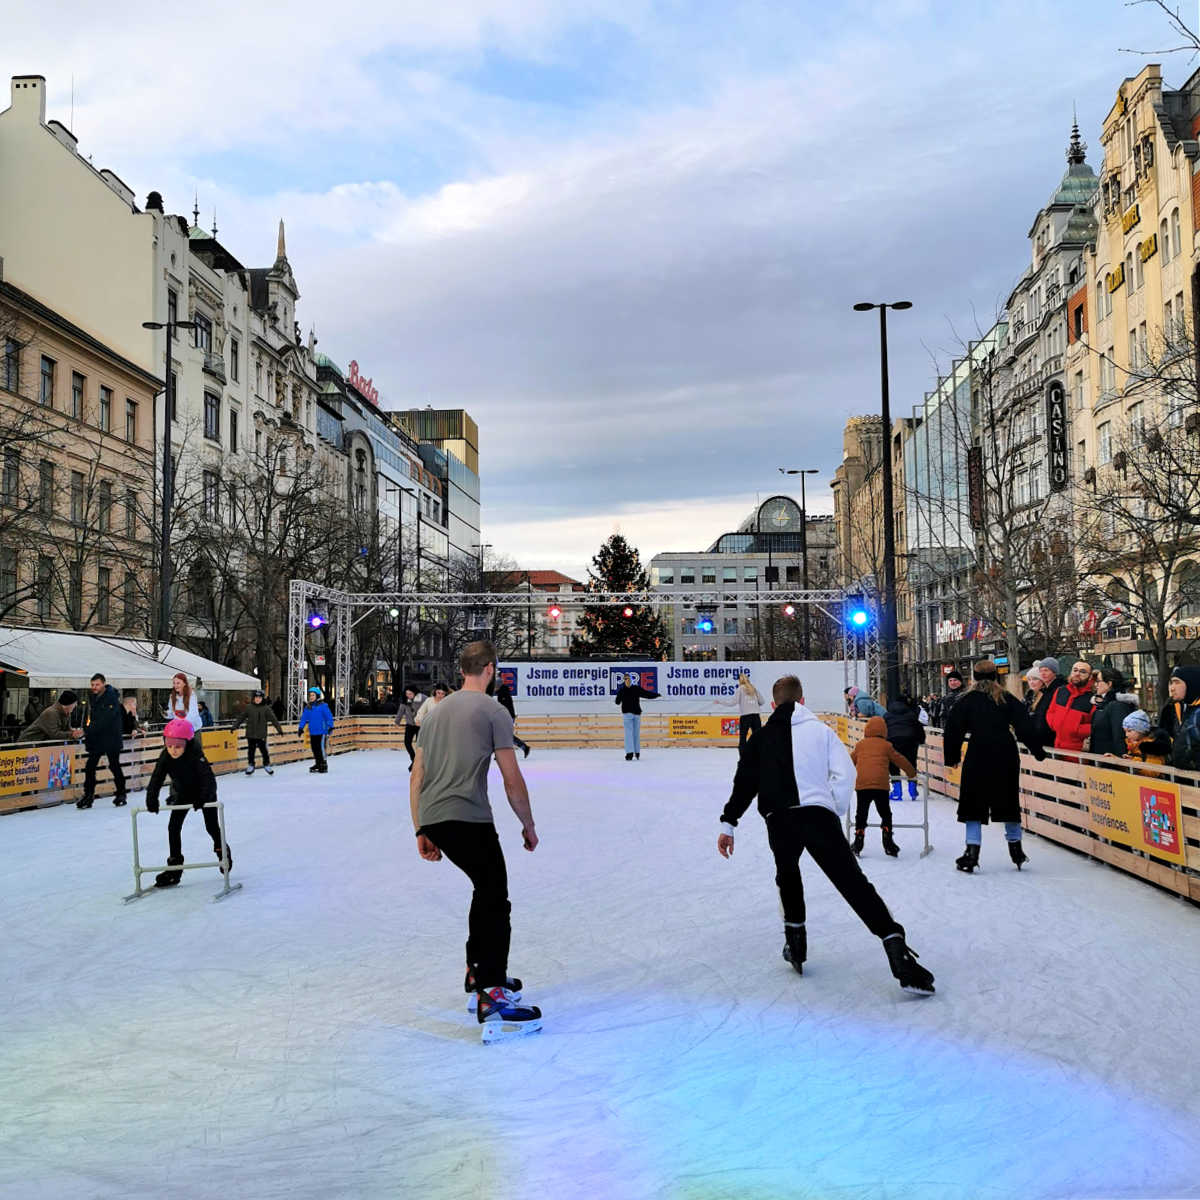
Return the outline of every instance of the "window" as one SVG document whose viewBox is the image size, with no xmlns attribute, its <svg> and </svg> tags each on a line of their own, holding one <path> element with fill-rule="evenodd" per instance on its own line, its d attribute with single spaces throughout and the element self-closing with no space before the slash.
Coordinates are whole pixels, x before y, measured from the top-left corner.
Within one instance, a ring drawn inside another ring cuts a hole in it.
<svg viewBox="0 0 1200 1200">
<path fill-rule="evenodd" d="M 178 384 L 176 372 L 170 371 L 170 397 L 171 419 L 173 422 L 179 420 L 178 409 Z"/>
<path fill-rule="evenodd" d="M 255 364 L 255 393 L 260 399 L 262 396 L 262 365 L 261 361 L 256 359 Z"/>
<path fill-rule="evenodd" d="M 237 337 L 231 337 L 230 344 L 230 379 L 236 383 L 239 379 L 239 368 L 240 345 Z"/>
<path fill-rule="evenodd" d="M 68 620 L 72 626 L 77 627 L 82 624 L 82 563 L 77 560 L 70 564 L 68 571 Z"/>
<path fill-rule="evenodd" d="M 1076 411 L 1082 411 L 1086 404 L 1086 396 L 1084 378 L 1084 372 L 1080 371 L 1075 374 L 1074 396 L 1075 402 L 1074 406 Z"/>
<path fill-rule="evenodd" d="M 695 572 L 693 567 L 681 567 L 679 573 L 679 583 L 682 585 L 691 585 L 695 583 Z"/>
<path fill-rule="evenodd" d="M 125 439 L 131 443 L 135 443 L 137 439 L 137 418 L 138 406 L 136 402 L 127 397 L 125 415 Z"/>
<path fill-rule="evenodd" d="M 1127 413 L 1128 425 L 1131 433 L 1140 436 L 1144 429 L 1143 417 L 1144 403 L 1140 401 L 1131 405 Z"/>
<path fill-rule="evenodd" d="M 1021 469 L 1014 472 L 1013 497 L 1016 507 L 1023 507 L 1029 503 L 1029 479 L 1027 470 Z"/>
<path fill-rule="evenodd" d="M 1165 337 L 1170 340 L 1173 334 L 1173 322 L 1172 303 L 1170 299 L 1167 299 L 1164 304 L 1164 319 L 1163 324 Z"/>
<path fill-rule="evenodd" d="M 1130 372 L 1136 372 L 1139 368 L 1138 345 L 1137 331 L 1134 329 L 1129 331 L 1128 338 L 1128 363 Z"/>
<path fill-rule="evenodd" d="M 230 414 L 229 447 L 230 453 L 237 453 L 238 449 L 239 415 L 238 410 L 231 410 Z"/>
<path fill-rule="evenodd" d="M 206 519 L 216 521 L 219 517 L 219 481 L 216 473 L 209 471 L 204 471 L 202 476 L 203 514 Z"/>
<path fill-rule="evenodd" d="M 1124 277 L 1131 289 L 1136 289 L 1136 283 L 1134 278 L 1133 257 L 1132 253 L 1127 253 L 1125 259 L 1125 268 Z"/>
<path fill-rule="evenodd" d="M 20 459 L 19 452 L 13 449 L 6 449 L 4 457 L 2 488 L 4 502 L 10 504 L 16 504 L 19 498 L 20 482 Z"/>
<path fill-rule="evenodd" d="M 72 470 L 70 480 L 70 521 L 76 525 L 82 525 L 84 518 L 84 479 L 82 473 Z"/>
<path fill-rule="evenodd" d="M 39 401 L 44 407 L 53 407 L 55 384 L 55 360 L 43 355 L 41 359 L 41 375 Z"/>
<path fill-rule="evenodd" d="M 204 436 L 208 439 L 220 442 L 220 399 L 218 395 L 206 391 L 204 397 Z"/>
<path fill-rule="evenodd" d="M 18 564 L 16 551 L 10 548 L 2 548 L 0 552 L 0 611 L 6 612 L 14 606 L 17 598 L 18 584 Z"/>
<path fill-rule="evenodd" d="M 50 558 L 43 555 L 38 558 L 36 581 L 36 602 L 38 619 L 45 621 L 50 619 L 52 614 L 53 565 Z"/>
<path fill-rule="evenodd" d="M 1113 309 L 1113 299 L 1112 292 L 1105 290 L 1104 301 L 1104 312 L 1106 316 L 1111 316 Z"/>
<path fill-rule="evenodd" d="M 800 568 L 796 565 L 787 565 L 785 569 L 785 582 L 792 583 L 798 582 L 800 577 Z"/>
<path fill-rule="evenodd" d="M 126 572 L 124 579 L 123 592 L 123 622 L 125 627 L 130 627 L 135 624 L 137 615 L 137 591 L 136 578 L 132 572 Z"/>
<path fill-rule="evenodd" d="M 758 580 L 758 568 L 755 566 L 748 566 L 743 568 L 743 581 L 748 584 L 756 584 Z"/>
<path fill-rule="evenodd" d="M 1180 210 L 1177 208 L 1172 211 L 1171 218 L 1171 241 L 1172 245 L 1171 249 L 1172 257 L 1178 257 L 1182 252 L 1182 242 L 1180 216 Z"/>
<path fill-rule="evenodd" d="M 1073 333 L 1076 340 L 1081 339 L 1084 335 L 1084 306 L 1081 304 L 1074 309 L 1073 320 L 1074 324 Z"/>
<path fill-rule="evenodd" d="M 74 420 L 82 420 L 84 407 L 85 376 L 77 372 L 72 372 L 71 404 L 70 415 Z"/>
<path fill-rule="evenodd" d="M 39 513 L 44 516 L 52 516 L 54 509 L 54 463 L 45 460 L 40 463 L 39 478 Z"/>
<path fill-rule="evenodd" d="M 735 567 L 726 566 L 722 568 L 722 582 L 726 584 L 733 584 L 737 582 L 737 571 Z"/>
<path fill-rule="evenodd" d="M 703 566 L 702 571 L 701 580 L 703 585 L 716 584 L 716 571 L 715 566 Z"/>
<path fill-rule="evenodd" d="M 197 312 L 194 317 L 195 322 L 194 339 L 195 346 L 200 349 L 207 355 L 211 354 L 212 348 L 212 323 L 209 318 Z"/>
<path fill-rule="evenodd" d="M 167 297 L 167 317 L 171 327 L 169 332 L 171 340 L 175 340 L 178 335 L 178 330 L 174 328 L 174 324 L 178 319 L 178 296 L 175 290 L 168 288 Z"/>
<path fill-rule="evenodd" d="M 135 538 L 137 530 L 137 494 L 131 489 L 127 489 L 125 496 L 125 536 L 129 538 Z"/>
<path fill-rule="evenodd" d="M 113 393 L 111 388 L 101 386 L 99 390 L 99 421 L 100 429 L 105 432 L 111 431 Z"/>
<path fill-rule="evenodd" d="M 1102 318 L 1105 314 L 1105 292 L 1103 283 L 1097 285 L 1096 310 L 1096 315 L 1098 320 Z"/>
<path fill-rule="evenodd" d="M 1031 504 L 1035 504 L 1041 500 L 1041 472 L 1037 467 L 1031 467 L 1029 473 L 1029 500 Z"/>
<path fill-rule="evenodd" d="M 1165 218 L 1160 222 L 1159 242 L 1163 255 L 1163 260 L 1164 266 L 1172 260 L 1171 246 L 1168 231 L 1168 223 Z"/>
<path fill-rule="evenodd" d="M 681 619 L 681 633 L 684 635 L 695 635 L 696 631 L 696 617 L 686 617 Z"/>
<path fill-rule="evenodd" d="M 725 636 L 736 636 L 738 632 L 738 617 L 724 617 L 723 629 Z"/>
<path fill-rule="evenodd" d="M 101 532 L 111 532 L 112 495 L 112 483 L 106 480 L 99 484 L 99 499 L 98 524 Z"/>
<path fill-rule="evenodd" d="M 1134 255 L 1135 277 L 1135 288 L 1141 288 L 1144 284 L 1144 264 L 1142 256 L 1143 248 L 1143 243 L 1139 242 L 1136 246 Z"/>
<path fill-rule="evenodd" d="M 658 578 L 659 585 L 672 585 L 674 582 L 674 570 L 670 566 L 657 568 Z"/>
<path fill-rule="evenodd" d="M 1200 617 L 1200 565 L 1188 562 L 1180 570 L 1178 581 L 1179 607 L 1179 617 L 1192 618 Z"/>
<path fill-rule="evenodd" d="M 1081 440 L 1077 443 L 1076 452 L 1076 459 L 1075 463 L 1078 474 L 1081 476 L 1086 468 L 1086 440 Z"/>
<path fill-rule="evenodd" d="M 97 601 L 96 620 L 99 625 L 110 625 L 110 617 L 111 569 L 101 566 L 98 570 L 97 583 Z"/>
<path fill-rule="evenodd" d="M 1111 422 L 1104 422 L 1097 426 L 1098 442 L 1098 463 L 1103 466 L 1111 461 Z"/>
<path fill-rule="evenodd" d="M 18 392 L 20 380 L 20 346 L 14 339 L 6 339 L 5 344 L 4 374 L 5 390 L 14 393 Z"/>
</svg>

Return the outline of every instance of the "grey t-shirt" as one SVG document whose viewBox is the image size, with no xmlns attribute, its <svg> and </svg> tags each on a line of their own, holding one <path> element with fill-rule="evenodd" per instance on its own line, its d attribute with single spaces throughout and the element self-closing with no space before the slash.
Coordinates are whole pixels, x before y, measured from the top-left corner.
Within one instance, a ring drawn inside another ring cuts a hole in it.
<svg viewBox="0 0 1200 1200">
<path fill-rule="evenodd" d="M 493 817 L 487 793 L 487 777 L 492 755 L 496 749 L 513 749 L 513 722 L 506 710 L 487 694 L 464 690 L 452 694 L 435 706 L 420 725 L 417 743 L 423 754 L 424 773 L 419 804 L 418 818 L 421 825 L 453 820 L 491 824 Z"/>
</svg>

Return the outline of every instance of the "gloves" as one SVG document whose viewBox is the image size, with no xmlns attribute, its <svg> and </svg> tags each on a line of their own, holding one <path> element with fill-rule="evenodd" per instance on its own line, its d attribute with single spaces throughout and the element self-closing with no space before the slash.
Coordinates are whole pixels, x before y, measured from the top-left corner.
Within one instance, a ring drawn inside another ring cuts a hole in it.
<svg viewBox="0 0 1200 1200">
<path fill-rule="evenodd" d="M 159 801 L 157 796 L 146 798 L 146 807 L 149 812 L 155 814 L 159 813 Z"/>
<path fill-rule="evenodd" d="M 198 811 L 204 808 L 206 801 L 201 795 L 195 799 L 192 803 L 193 810 Z"/>
</svg>

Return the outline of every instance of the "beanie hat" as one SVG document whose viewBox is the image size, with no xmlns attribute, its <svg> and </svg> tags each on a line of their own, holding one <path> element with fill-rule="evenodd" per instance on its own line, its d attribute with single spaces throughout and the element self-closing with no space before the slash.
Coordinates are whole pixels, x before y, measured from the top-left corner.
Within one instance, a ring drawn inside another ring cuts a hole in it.
<svg viewBox="0 0 1200 1200">
<path fill-rule="evenodd" d="M 264 692 L 260 689 L 256 689 L 252 694 L 252 698 L 264 698 Z"/>
<path fill-rule="evenodd" d="M 1039 668 L 1035 665 L 1028 670 L 1025 675 L 1026 681 L 1030 683 L 1036 682 L 1040 682 L 1041 678 Z"/>
<path fill-rule="evenodd" d="M 1128 732 L 1147 733 L 1151 730 L 1151 719 L 1145 711 L 1139 709 L 1125 716 L 1122 722 L 1123 729 Z"/>
<path fill-rule="evenodd" d="M 1058 659 L 1053 657 L 1048 656 L 1038 661 L 1034 664 L 1036 668 L 1052 670 L 1056 675 L 1060 673 L 1060 664 Z"/>
<path fill-rule="evenodd" d="M 984 659 L 976 662 L 973 666 L 972 672 L 974 679 L 979 680 L 996 678 L 997 674 L 997 668 L 995 662 L 989 659 Z"/>
<path fill-rule="evenodd" d="M 952 679 L 963 682 L 963 677 L 957 668 L 953 668 L 945 677 L 947 682 Z"/>
<path fill-rule="evenodd" d="M 69 689 L 61 692 L 57 702 L 64 707 L 77 703 L 77 696 L 75 692 Z"/>
<path fill-rule="evenodd" d="M 1200 699 L 1200 666 L 1176 666 L 1171 673 L 1171 677 L 1184 682 L 1186 687 L 1184 702 L 1189 705 Z"/>
<path fill-rule="evenodd" d="M 844 695 L 852 700 L 858 696 L 860 690 L 855 686 L 850 686 L 844 690 Z"/>
<path fill-rule="evenodd" d="M 163 734 L 164 740 L 183 741 L 190 741 L 193 737 L 195 732 L 190 722 L 182 718 L 173 718 L 164 725 Z"/>
</svg>

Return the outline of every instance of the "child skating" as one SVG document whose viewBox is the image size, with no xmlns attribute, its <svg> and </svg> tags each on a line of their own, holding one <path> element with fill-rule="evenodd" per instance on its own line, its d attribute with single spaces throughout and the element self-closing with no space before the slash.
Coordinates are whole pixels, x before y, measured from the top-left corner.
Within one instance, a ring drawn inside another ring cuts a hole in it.
<svg viewBox="0 0 1200 1200">
<path fill-rule="evenodd" d="M 874 803 L 880 816 L 883 848 L 886 854 L 893 857 L 898 856 L 899 849 L 892 836 L 892 814 L 889 797 L 889 773 L 892 766 L 903 772 L 913 781 L 916 776 L 916 769 L 910 760 L 894 748 L 887 736 L 887 726 L 883 717 L 874 716 L 867 721 L 863 736 L 849 753 L 857 772 L 855 785 L 857 802 L 854 839 L 852 848 L 855 855 L 860 855 L 863 849 L 870 807 Z"/>
<path fill-rule="evenodd" d="M 256 765 L 255 760 L 256 752 L 261 753 L 262 763 L 267 774 L 273 774 L 268 747 L 268 724 L 273 724 L 277 732 L 282 736 L 284 731 L 273 711 L 266 703 L 264 693 L 260 690 L 256 690 L 250 703 L 245 706 L 241 714 L 236 718 L 231 727 L 234 732 L 244 723 L 246 727 L 248 765 L 245 770 L 245 775 L 253 775 Z"/>
<path fill-rule="evenodd" d="M 309 769 L 310 773 L 327 773 L 326 742 L 327 737 L 334 727 L 334 719 L 331 711 L 323 699 L 322 689 L 315 686 L 308 691 L 308 702 L 305 706 L 299 722 L 298 733 L 303 734 L 308 729 L 314 763 Z"/>
<path fill-rule="evenodd" d="M 159 811 L 159 796 L 164 780 L 170 779 L 173 803 L 188 804 L 201 812 L 223 875 L 232 868 L 232 854 L 226 841 L 222 857 L 222 835 L 216 808 L 204 807 L 217 801 L 216 777 L 204 755 L 190 723 L 180 718 L 173 718 L 163 729 L 164 747 L 156 763 L 146 789 L 146 808 L 151 814 Z M 155 886 L 161 888 L 176 886 L 181 879 L 184 860 L 181 844 L 181 831 L 188 813 L 186 808 L 172 808 L 168 824 L 169 853 L 167 863 L 169 869 L 156 875 Z"/>
</svg>

